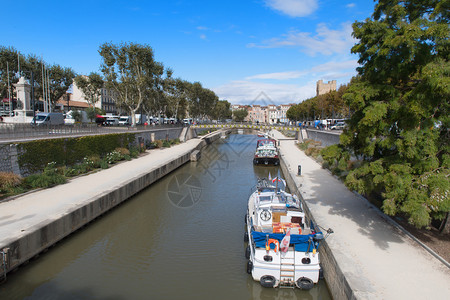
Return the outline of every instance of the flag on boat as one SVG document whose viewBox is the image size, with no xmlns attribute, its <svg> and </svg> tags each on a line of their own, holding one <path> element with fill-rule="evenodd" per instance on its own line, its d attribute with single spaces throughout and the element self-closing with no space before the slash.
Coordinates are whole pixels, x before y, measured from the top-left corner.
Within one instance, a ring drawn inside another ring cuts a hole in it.
<svg viewBox="0 0 450 300">
<path fill-rule="evenodd" d="M 272 183 L 277 182 L 275 181 L 281 182 L 285 185 L 283 186 L 286 186 L 286 181 L 283 179 L 278 177 L 274 177 L 276 178 L 272 179 Z"/>
<path fill-rule="evenodd" d="M 282 240 L 280 244 L 280 250 L 285 253 L 287 252 L 289 247 L 290 241 L 290 229 L 289 229 L 286 234 Z"/>
</svg>

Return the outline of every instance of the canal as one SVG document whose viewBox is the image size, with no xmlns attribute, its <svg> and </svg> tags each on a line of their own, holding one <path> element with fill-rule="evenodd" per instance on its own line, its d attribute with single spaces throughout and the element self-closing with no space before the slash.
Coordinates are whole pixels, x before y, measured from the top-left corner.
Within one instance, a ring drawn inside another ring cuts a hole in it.
<svg viewBox="0 0 450 300">
<path fill-rule="evenodd" d="M 249 134 L 236 134 L 217 141 L 203 150 L 200 161 L 186 164 L 93 223 L 59 243 L 37 259 L 31 261 L 16 272 L 8 274 L 7 281 L 0 286 L 0 299 L 230 299 L 332 299 L 323 280 L 310 291 L 263 288 L 246 273 L 245 245 L 243 241 L 245 215 L 248 196 L 258 177 L 274 176 L 280 172 L 278 167 L 253 166 L 252 159 L 257 137 Z"/>
</svg>

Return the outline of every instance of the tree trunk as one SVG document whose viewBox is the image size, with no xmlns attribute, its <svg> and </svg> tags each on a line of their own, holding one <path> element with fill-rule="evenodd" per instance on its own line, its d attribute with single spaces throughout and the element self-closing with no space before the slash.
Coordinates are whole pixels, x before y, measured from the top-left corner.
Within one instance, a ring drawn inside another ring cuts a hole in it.
<svg viewBox="0 0 450 300">
<path fill-rule="evenodd" d="M 450 234 L 450 213 L 448 212 L 447 211 L 446 215 L 442 221 L 439 230 L 441 234 L 446 235 Z"/>
</svg>

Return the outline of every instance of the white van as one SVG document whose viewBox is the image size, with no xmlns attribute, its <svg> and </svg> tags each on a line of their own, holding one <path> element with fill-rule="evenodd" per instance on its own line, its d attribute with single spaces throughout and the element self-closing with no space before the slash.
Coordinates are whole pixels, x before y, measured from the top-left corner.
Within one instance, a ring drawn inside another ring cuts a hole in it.
<svg viewBox="0 0 450 300">
<path fill-rule="evenodd" d="M 64 115 L 61 113 L 37 113 L 31 122 L 31 126 L 36 124 L 37 126 L 42 125 L 63 125 L 64 123 Z"/>
<path fill-rule="evenodd" d="M 131 124 L 131 116 L 121 116 L 119 119 L 119 125 L 124 126 L 132 125 Z"/>
</svg>

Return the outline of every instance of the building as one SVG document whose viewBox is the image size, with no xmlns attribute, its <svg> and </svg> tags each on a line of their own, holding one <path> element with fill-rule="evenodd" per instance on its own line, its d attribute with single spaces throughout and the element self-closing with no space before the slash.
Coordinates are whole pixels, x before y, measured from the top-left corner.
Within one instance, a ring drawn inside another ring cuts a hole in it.
<svg viewBox="0 0 450 300">
<path fill-rule="evenodd" d="M 329 81 L 326 83 L 323 82 L 323 80 L 319 80 L 318 82 L 317 80 L 316 92 L 316 96 L 317 96 L 328 93 L 328 92 L 332 91 L 336 91 L 337 88 L 336 87 L 337 83 L 336 80 Z"/>
<path fill-rule="evenodd" d="M 244 107 L 240 105 L 241 109 L 246 108 L 248 112 L 248 116 L 243 120 L 255 124 L 288 124 L 289 121 L 286 115 L 288 109 L 294 104 L 284 104 L 277 106 L 272 104 L 265 106 L 255 105 Z M 237 110 L 238 105 L 235 105 Z"/>
<path fill-rule="evenodd" d="M 74 81 L 71 87 L 64 97 L 59 100 L 58 105 L 64 108 L 61 110 L 67 111 L 75 109 L 78 110 L 84 110 L 91 106 L 85 97 L 84 93 L 77 86 Z M 122 111 L 116 106 L 115 99 L 115 93 L 112 91 L 105 88 L 102 88 L 100 92 L 99 100 L 95 103 L 95 107 L 102 109 L 106 114 L 119 115 Z"/>
</svg>

